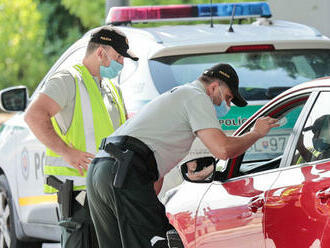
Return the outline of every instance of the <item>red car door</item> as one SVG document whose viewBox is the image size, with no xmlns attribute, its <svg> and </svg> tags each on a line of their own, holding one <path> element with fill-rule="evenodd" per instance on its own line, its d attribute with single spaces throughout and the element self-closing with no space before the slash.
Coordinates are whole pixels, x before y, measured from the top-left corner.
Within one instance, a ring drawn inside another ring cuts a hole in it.
<svg viewBox="0 0 330 248">
<path fill-rule="evenodd" d="M 321 241 L 324 234 L 329 239 L 330 233 L 323 233 L 330 213 L 329 202 L 330 195 L 329 191 L 330 187 L 330 162 L 325 162 L 303 167 L 297 166 L 282 171 L 272 188 L 267 194 L 267 198 L 265 206 L 265 232 L 267 240 L 267 247 L 275 247 L 279 248 L 292 247 L 320 247 Z M 330 246 L 321 246 L 325 248 Z"/>
<path fill-rule="evenodd" d="M 296 136 L 292 143 L 292 149 L 288 154 L 286 164 L 276 181 L 272 186 L 269 192 L 266 193 L 265 214 L 265 235 L 267 239 L 266 247 L 278 247 L 276 248 L 297 247 L 301 248 L 308 247 L 330 247 L 330 229 L 329 225 L 330 207 L 330 111 L 329 107 L 330 101 L 330 92 L 321 92 L 317 97 L 305 119 L 301 119 L 301 127 L 297 129 Z"/>
<path fill-rule="evenodd" d="M 263 208 L 265 199 L 264 194 L 267 191 L 278 176 L 278 172 L 275 171 L 258 174 L 253 176 L 234 179 L 230 181 L 222 183 L 218 182 L 214 182 L 203 198 L 196 216 L 196 232 L 195 236 L 196 242 L 196 247 L 203 248 L 254 247 L 254 248 L 265 247 L 263 229 Z"/>
</svg>

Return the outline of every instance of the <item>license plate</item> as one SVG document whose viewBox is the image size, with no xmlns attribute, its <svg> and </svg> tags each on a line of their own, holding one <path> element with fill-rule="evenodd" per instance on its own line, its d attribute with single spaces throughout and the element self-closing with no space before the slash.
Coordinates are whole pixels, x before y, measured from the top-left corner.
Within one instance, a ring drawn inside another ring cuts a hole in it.
<svg viewBox="0 0 330 248">
<path fill-rule="evenodd" d="M 289 134 L 285 135 L 267 136 L 266 136 L 258 140 L 254 145 L 249 148 L 247 152 L 249 153 L 256 154 L 266 153 L 271 154 L 275 153 L 273 154 L 283 153 L 286 144 L 289 136 Z"/>
</svg>

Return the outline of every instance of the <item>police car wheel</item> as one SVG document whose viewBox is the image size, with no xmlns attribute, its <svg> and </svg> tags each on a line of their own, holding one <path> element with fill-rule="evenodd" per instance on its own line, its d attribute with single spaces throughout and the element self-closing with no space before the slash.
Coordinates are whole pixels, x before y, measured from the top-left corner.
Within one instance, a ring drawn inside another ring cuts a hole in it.
<svg viewBox="0 0 330 248">
<path fill-rule="evenodd" d="M 24 245 L 21 241 L 17 239 L 15 231 L 15 222 L 13 213 L 11 193 L 9 189 L 8 181 L 4 175 L 0 175 L 0 248 L 28 247 L 30 246 Z"/>
</svg>

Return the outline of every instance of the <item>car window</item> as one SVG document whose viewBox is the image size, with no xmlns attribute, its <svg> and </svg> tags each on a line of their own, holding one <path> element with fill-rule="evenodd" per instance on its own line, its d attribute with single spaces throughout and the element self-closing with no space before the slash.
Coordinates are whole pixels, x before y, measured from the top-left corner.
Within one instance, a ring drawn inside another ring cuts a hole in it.
<svg viewBox="0 0 330 248">
<path fill-rule="evenodd" d="M 277 95 L 286 89 L 302 82 L 321 77 L 328 76 L 330 71 L 330 50 L 313 50 L 287 50 L 228 53 L 189 55 L 165 57 L 154 59 L 149 61 L 150 65 L 151 74 L 156 87 L 160 93 L 162 93 L 176 86 L 190 82 L 198 78 L 205 69 L 210 67 L 219 62 L 230 63 L 236 70 L 240 79 L 240 93 L 248 100 L 265 100 L 270 99 Z"/>
<path fill-rule="evenodd" d="M 330 109 L 326 106 L 330 106 L 330 92 L 324 92 L 319 95 L 308 117 L 300 135 L 296 147 L 295 154 L 293 160 L 291 164 L 294 165 L 298 164 L 311 162 L 330 158 Z"/>
<path fill-rule="evenodd" d="M 288 145 L 289 136 L 293 133 L 293 129 L 308 97 L 306 95 L 298 101 L 296 99 L 292 99 L 288 102 L 277 105 L 276 108 L 267 113 L 279 119 L 280 123 L 279 127 L 271 129 L 269 133 L 264 137 L 256 142 L 253 146 L 248 149 L 241 159 L 240 166 L 235 165 L 239 167 L 238 172 L 231 177 L 246 175 L 262 171 L 278 168 L 280 165 L 283 153 Z"/>
</svg>

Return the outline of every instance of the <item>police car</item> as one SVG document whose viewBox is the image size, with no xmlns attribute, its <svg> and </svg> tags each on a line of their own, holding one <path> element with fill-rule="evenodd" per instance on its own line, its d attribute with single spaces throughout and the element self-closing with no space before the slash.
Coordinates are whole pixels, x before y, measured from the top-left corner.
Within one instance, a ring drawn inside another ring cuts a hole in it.
<svg viewBox="0 0 330 248">
<path fill-rule="evenodd" d="M 182 5 L 139 7 L 116 7 L 111 9 L 106 20 L 107 25 L 115 25 L 127 35 L 132 52 L 140 58 L 138 62 L 127 60 L 121 74 L 115 79 L 122 88 L 129 116 L 133 116 L 145 104 L 160 94 L 176 86 L 195 80 L 204 70 L 219 62 L 230 63 L 236 70 L 240 78 L 240 91 L 250 104 L 244 109 L 237 109 L 234 105 L 226 117 L 220 120 L 223 129 L 230 134 L 266 102 L 284 90 L 301 82 L 330 74 L 330 40 L 313 28 L 300 24 L 283 21 L 271 20 L 271 12 L 266 2 L 253 3 Z M 1 247 L 26 247 L 25 242 L 32 238 L 55 241 L 59 241 L 60 233 L 57 223 L 56 195 L 44 195 L 43 190 L 43 166 L 45 158 L 45 147 L 34 137 L 23 120 L 24 111 L 30 100 L 26 87 L 20 86 L 1 91 L 1 105 L 4 110 L 18 112 L 15 116 L 5 123 L 0 129 L 0 203 L 0 244 L 5 244 Z M 41 81 L 31 98 L 33 99 L 47 79 L 55 72 L 66 67 L 82 61 L 92 29 L 69 48 L 59 59 Z M 182 181 L 175 170 L 168 175 L 174 180 L 165 180 L 163 192 Z M 268 155 L 270 147 L 258 145 L 249 154 L 261 157 Z M 207 152 L 206 148 L 201 148 L 197 142 L 190 155 L 195 156 L 204 156 Z M 152 22 L 163 25 L 144 28 L 130 26 L 130 24 Z M 278 144 L 288 137 L 284 130 L 279 130 L 280 136 L 276 135 L 268 143 L 275 139 Z M 170 26 L 167 21 L 189 21 L 190 24 Z M 235 24 L 218 24 L 219 20 L 226 19 Z M 273 153 L 281 153 L 282 146 L 278 145 Z M 247 24 L 241 24 L 251 18 L 254 22 Z M 190 22 L 207 20 L 204 24 Z"/>
</svg>

